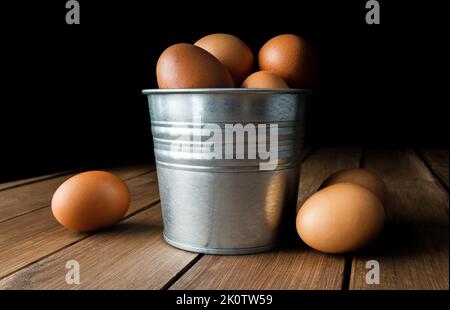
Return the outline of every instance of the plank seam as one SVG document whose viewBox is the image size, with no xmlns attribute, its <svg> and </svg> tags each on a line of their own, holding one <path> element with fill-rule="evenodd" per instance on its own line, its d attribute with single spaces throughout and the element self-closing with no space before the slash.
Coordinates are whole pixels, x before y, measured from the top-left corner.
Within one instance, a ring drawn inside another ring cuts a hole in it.
<svg viewBox="0 0 450 310">
<path fill-rule="evenodd" d="M 350 289 L 350 284 L 353 271 L 352 269 L 353 267 L 353 263 L 355 259 L 355 255 L 351 254 L 346 254 L 344 260 L 343 280 L 341 290 L 345 291 L 349 291 Z M 360 152 L 360 158 L 359 167 L 362 168 L 364 167 L 365 159 L 365 153 L 366 151 L 364 147 L 361 147 Z"/>
<path fill-rule="evenodd" d="M 51 206 L 51 204 L 46 204 L 46 205 L 21 213 L 9 218 L 2 220 L 0 220 L 0 224 L 4 223 L 6 222 L 17 218 L 40 210 Z M 152 173 L 156 170 L 152 169 L 150 171 L 144 172 L 135 176 L 129 177 L 130 178 L 125 178 L 122 180 L 127 181 L 132 180 L 132 179 L 143 176 L 143 175 Z"/>
<path fill-rule="evenodd" d="M 1 277 L 0 278 L 0 282 L 10 276 L 24 269 L 57 253 L 71 246 L 91 237 L 96 235 L 97 233 L 96 231 L 85 236 L 78 240 L 76 240 L 58 249 L 39 258 L 33 261 L 32 261 L 25 265 Z M 120 222 L 122 222 L 127 219 L 138 214 L 139 213 L 149 209 L 159 204 L 160 200 L 159 199 L 146 206 L 127 215 L 122 218 Z"/>
<path fill-rule="evenodd" d="M 47 208 L 51 206 L 52 205 L 48 204 L 41 207 L 21 213 L 9 218 L 2 220 L 0 220 L 0 224 L 1 224 L 25 215 L 30 214 L 37 211 L 41 210 L 45 208 Z"/>
<path fill-rule="evenodd" d="M 0 191 L 8 190 L 11 189 L 39 182 L 48 180 L 66 175 L 78 172 L 79 171 L 85 171 L 82 169 L 70 169 L 72 170 L 61 171 L 63 172 L 51 174 L 47 176 L 42 176 L 42 178 L 36 177 L 37 179 L 9 186 L 3 187 L 5 188 L 0 188 Z"/>
<path fill-rule="evenodd" d="M 344 260 L 343 278 L 342 283 L 341 290 L 346 291 L 348 291 L 350 288 L 350 282 L 352 270 L 352 265 L 354 258 L 354 256 L 352 255 L 345 255 Z"/>
<path fill-rule="evenodd" d="M 414 149 L 414 151 L 430 172 L 432 174 L 433 178 L 437 180 L 437 183 L 441 185 L 447 192 L 449 191 L 449 187 L 447 185 L 442 179 L 435 171 L 432 166 L 426 159 L 420 151 L 416 149 Z"/>
<path fill-rule="evenodd" d="M 310 149 L 305 152 L 303 156 L 300 160 L 301 163 L 302 161 L 302 163 L 314 153 L 318 148 L 316 147 L 311 147 Z"/>
<path fill-rule="evenodd" d="M 11 189 L 39 182 L 48 180 L 66 175 L 70 174 L 79 173 L 85 172 L 94 169 L 104 169 L 108 167 L 93 168 L 95 167 L 83 167 L 79 168 L 76 168 L 50 174 L 46 176 L 44 175 L 41 177 L 42 176 L 30 177 L 35 179 L 21 183 L 8 186 L 1 188 L 0 186 L 0 191 L 8 190 Z M 151 172 L 156 170 L 154 165 L 151 165 L 148 171 L 144 172 L 143 173 L 143 174 Z M 140 175 L 134 176 L 132 178 L 142 175 L 141 173 Z M 123 180 L 127 180 L 129 179 L 125 179 Z M 21 180 L 17 180 L 15 181 L 19 181 Z"/>
<path fill-rule="evenodd" d="M 170 279 L 160 290 L 167 290 L 177 282 L 181 277 L 199 261 L 204 255 L 205 254 L 199 254 L 195 257 L 185 266 L 177 273 L 176 272 L 175 276 Z"/>
<path fill-rule="evenodd" d="M 18 269 L 4 275 L 5 276 L 0 277 L 0 282 L 7 278 L 8 277 L 38 262 L 45 259 L 58 252 L 67 248 L 80 241 L 87 239 L 90 235 L 86 236 L 85 236 L 78 240 L 72 242 L 66 245 L 65 245 L 57 250 L 49 253 L 43 256 L 38 259 L 31 262 L 19 268 Z"/>
</svg>

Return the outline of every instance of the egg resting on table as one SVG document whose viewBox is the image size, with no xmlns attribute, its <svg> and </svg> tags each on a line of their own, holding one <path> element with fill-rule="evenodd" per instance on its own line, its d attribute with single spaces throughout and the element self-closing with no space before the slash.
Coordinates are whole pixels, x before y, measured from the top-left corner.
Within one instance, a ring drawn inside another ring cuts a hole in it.
<svg viewBox="0 0 450 310">
<path fill-rule="evenodd" d="M 83 232 L 92 231 L 106 228 L 120 221 L 129 208 L 130 196 L 128 188 L 124 182 L 116 176 L 110 173 L 102 171 L 90 171 L 75 175 L 64 182 L 56 191 L 53 196 L 51 206 L 53 214 L 59 223 L 66 227 L 76 231 Z"/>
<path fill-rule="evenodd" d="M 365 187 L 370 190 L 375 194 L 376 194 L 383 204 L 385 204 L 387 199 L 387 190 L 386 186 L 384 182 L 378 175 L 371 171 L 361 168 L 351 168 L 338 171 L 330 176 L 323 182 L 322 187 L 326 187 L 337 183 L 346 182 L 354 183 Z"/>
<path fill-rule="evenodd" d="M 317 192 L 307 199 L 298 212 L 296 222 L 297 231 L 301 239 L 307 244 L 313 248 L 322 252 L 329 253 L 343 253 L 357 250 L 367 245 L 377 237 L 382 230 L 384 224 L 385 214 L 384 209 L 380 200 L 374 193 L 364 187 L 351 183 L 338 183 L 327 187 Z"/>
</svg>

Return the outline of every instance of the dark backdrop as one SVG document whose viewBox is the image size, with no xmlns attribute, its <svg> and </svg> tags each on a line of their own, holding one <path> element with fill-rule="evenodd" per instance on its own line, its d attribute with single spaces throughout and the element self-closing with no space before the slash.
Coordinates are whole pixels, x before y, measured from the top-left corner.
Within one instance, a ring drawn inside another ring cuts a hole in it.
<svg viewBox="0 0 450 310">
<path fill-rule="evenodd" d="M 447 147 L 448 139 L 445 107 L 449 100 L 438 96 L 443 72 L 441 61 L 444 35 L 437 23 L 441 20 L 437 15 L 440 9 L 423 3 L 381 1 L 381 25 L 366 25 L 365 20 L 365 1 L 293 1 L 247 2 L 241 1 L 177 2 L 157 3 L 153 1 L 81 1 L 81 25 L 66 25 L 65 20 L 65 0 L 48 3 L 39 1 L 2 4 L 2 42 L 1 73 L 2 77 L 0 179 L 5 180 L 84 165 L 129 162 L 152 158 L 152 147 L 146 98 L 140 93 L 143 88 L 155 88 L 155 64 L 160 53 L 169 45 L 180 42 L 192 42 L 209 33 L 224 32 L 236 35 L 248 43 L 256 53 L 264 42 L 277 34 L 296 33 L 311 41 L 319 54 L 321 75 L 314 101 L 309 110 L 308 142 L 315 145 L 338 146 L 359 145 L 381 147 Z"/>
</svg>

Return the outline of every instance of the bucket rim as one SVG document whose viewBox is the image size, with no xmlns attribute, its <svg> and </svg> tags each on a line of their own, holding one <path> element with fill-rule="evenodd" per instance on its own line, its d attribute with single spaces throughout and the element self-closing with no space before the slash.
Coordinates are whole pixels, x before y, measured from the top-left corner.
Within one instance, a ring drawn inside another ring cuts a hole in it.
<svg viewBox="0 0 450 310">
<path fill-rule="evenodd" d="M 165 89 L 146 89 L 142 90 L 142 94 L 146 95 L 153 94 L 242 94 L 240 93 L 247 94 L 307 94 L 312 93 L 312 89 L 286 88 L 167 88 Z"/>
</svg>

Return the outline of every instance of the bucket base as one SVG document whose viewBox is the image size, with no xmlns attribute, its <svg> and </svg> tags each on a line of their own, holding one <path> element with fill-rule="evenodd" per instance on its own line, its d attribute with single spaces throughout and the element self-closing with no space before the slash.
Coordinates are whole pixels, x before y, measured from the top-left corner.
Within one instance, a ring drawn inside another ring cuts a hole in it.
<svg viewBox="0 0 450 310">
<path fill-rule="evenodd" d="M 258 247 L 242 248 L 208 248 L 191 246 L 186 244 L 176 242 L 170 239 L 163 233 L 164 240 L 170 245 L 180 249 L 192 252 L 205 254 L 226 255 L 234 255 L 251 254 L 265 252 L 274 249 L 279 245 L 273 244 L 265 246 Z"/>
</svg>

